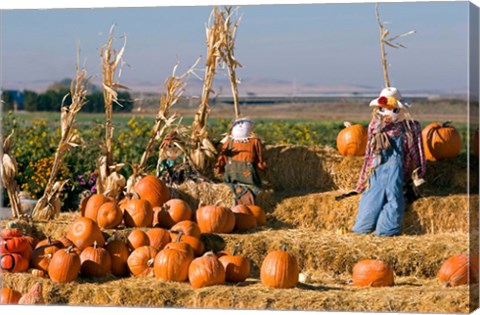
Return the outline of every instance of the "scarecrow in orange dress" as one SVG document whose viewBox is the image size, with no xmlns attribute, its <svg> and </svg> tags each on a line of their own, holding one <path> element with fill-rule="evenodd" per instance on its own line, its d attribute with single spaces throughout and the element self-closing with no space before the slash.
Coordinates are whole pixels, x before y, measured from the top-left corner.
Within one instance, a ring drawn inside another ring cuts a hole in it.
<svg viewBox="0 0 480 315">
<path fill-rule="evenodd" d="M 251 119 L 244 117 L 234 121 L 231 131 L 223 145 L 222 150 L 219 155 L 215 167 L 217 174 L 224 174 L 224 182 L 230 186 L 234 194 L 235 204 L 243 204 L 248 205 L 255 204 L 255 199 L 261 189 L 261 180 L 257 171 L 266 171 L 268 169 L 263 157 L 263 150 L 261 140 L 253 135 L 252 131 L 254 124 Z"/>
<path fill-rule="evenodd" d="M 419 198 L 417 187 L 424 183 L 423 177 L 425 173 L 426 165 L 422 141 L 420 122 L 411 119 L 408 109 L 410 105 L 402 100 L 401 95 L 395 87 L 388 87 L 382 90 L 379 97 L 371 101 L 370 105 L 373 109 L 373 116 L 368 128 L 368 141 L 363 165 L 355 191 L 336 197 L 337 200 L 359 193 L 363 193 L 359 204 L 356 221 L 352 231 L 358 234 L 363 234 L 375 231 L 376 236 L 392 236 L 399 235 L 402 227 L 405 208 L 405 200 Z"/>
</svg>

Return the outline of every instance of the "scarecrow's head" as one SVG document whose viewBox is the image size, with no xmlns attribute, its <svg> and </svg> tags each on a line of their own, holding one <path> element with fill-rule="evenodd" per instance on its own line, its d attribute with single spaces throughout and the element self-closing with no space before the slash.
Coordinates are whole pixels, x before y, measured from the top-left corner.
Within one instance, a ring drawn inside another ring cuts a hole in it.
<svg viewBox="0 0 480 315">
<path fill-rule="evenodd" d="M 397 89 L 393 87 L 387 87 L 382 90 L 379 97 L 375 99 L 370 102 L 370 106 L 373 107 L 376 115 L 379 115 L 384 122 L 391 122 L 393 123 L 403 121 L 405 118 L 405 114 L 410 106 L 411 105 L 407 103 L 402 101 L 402 97 Z"/>
<path fill-rule="evenodd" d="M 183 155 L 183 151 L 181 150 L 183 143 L 179 135 L 176 131 L 173 131 L 168 134 L 165 137 L 160 146 L 160 150 L 163 158 L 168 158 L 174 160 L 179 156 Z"/>
<path fill-rule="evenodd" d="M 235 139 L 239 139 L 248 138 L 250 135 L 253 129 L 254 123 L 251 119 L 247 117 L 243 117 L 243 118 L 236 119 L 233 123 L 231 133 L 233 138 Z"/>
</svg>

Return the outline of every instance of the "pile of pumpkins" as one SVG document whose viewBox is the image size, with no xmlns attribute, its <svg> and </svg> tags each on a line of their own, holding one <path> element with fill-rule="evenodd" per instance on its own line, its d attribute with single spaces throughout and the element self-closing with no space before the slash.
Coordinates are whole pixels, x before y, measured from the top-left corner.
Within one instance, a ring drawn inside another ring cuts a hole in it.
<svg viewBox="0 0 480 315">
<path fill-rule="evenodd" d="M 422 130 L 422 139 L 425 157 L 429 161 L 433 161 L 453 159 L 457 157 L 461 150 L 462 142 L 460 134 L 457 130 L 449 121 L 442 123 L 431 123 Z M 368 133 L 366 128 L 359 124 L 351 124 L 349 121 L 344 123 L 345 128 L 338 133 L 336 141 L 339 153 L 343 156 L 362 156 L 365 154 L 368 138 Z M 477 127 L 472 141 L 473 147 L 473 153 L 478 159 L 479 155 L 479 130 Z"/>
</svg>

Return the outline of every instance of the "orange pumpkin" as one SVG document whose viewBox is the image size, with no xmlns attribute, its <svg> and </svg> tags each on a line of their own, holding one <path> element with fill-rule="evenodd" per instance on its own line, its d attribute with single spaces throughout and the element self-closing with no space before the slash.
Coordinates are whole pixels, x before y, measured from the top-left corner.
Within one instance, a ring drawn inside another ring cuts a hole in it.
<svg viewBox="0 0 480 315">
<path fill-rule="evenodd" d="M 171 235 L 171 239 L 174 239 L 178 234 L 178 232 L 182 231 L 184 235 L 188 235 L 193 237 L 200 238 L 201 234 L 200 228 L 199 228 L 198 224 L 193 221 L 187 220 L 186 221 L 182 221 L 174 225 L 171 229 L 173 233 L 173 235 Z"/>
<path fill-rule="evenodd" d="M 235 226 L 238 231 L 243 231 L 255 228 L 257 225 L 257 220 L 249 208 L 245 205 L 237 205 L 231 208 L 231 210 L 235 216 Z"/>
<path fill-rule="evenodd" d="M 226 278 L 226 282 L 242 282 L 246 280 L 250 272 L 250 261 L 246 258 L 242 256 L 236 254 L 238 247 L 237 245 L 231 254 L 227 251 L 223 251 L 219 253 L 219 260 L 225 268 Z"/>
<path fill-rule="evenodd" d="M 16 237 L 4 239 L 0 239 L 0 253 L 20 253 L 24 251 L 28 248 L 29 244 L 27 239 L 25 237 L 21 236 L 20 237 Z"/>
<path fill-rule="evenodd" d="M 130 271 L 133 276 L 149 276 L 153 272 L 154 260 L 158 252 L 156 249 L 150 246 L 143 246 L 134 250 L 127 259 L 127 263 Z"/>
<path fill-rule="evenodd" d="M 188 220 L 192 220 L 193 212 L 189 205 L 184 201 L 180 199 L 172 199 L 164 203 L 162 207 L 155 207 L 154 210 L 155 215 L 154 220 L 154 225 L 157 224 L 159 226 L 167 229 L 182 221 Z"/>
<path fill-rule="evenodd" d="M 102 204 L 98 210 L 97 218 L 97 222 L 100 228 L 107 229 L 113 229 L 120 225 L 123 219 L 123 214 L 116 202 L 107 202 Z"/>
<path fill-rule="evenodd" d="M 140 247 L 145 246 L 149 246 L 150 242 L 149 238 L 146 233 L 141 230 L 136 229 L 131 232 L 127 238 L 127 245 L 129 249 L 134 250 Z"/>
<path fill-rule="evenodd" d="M 98 215 L 98 211 L 103 204 L 109 201 L 109 199 L 105 196 L 101 194 L 96 194 L 89 197 L 87 203 L 86 203 L 84 212 L 83 216 L 91 219 L 96 222 L 97 220 Z"/>
<path fill-rule="evenodd" d="M 74 248 L 68 247 L 70 248 L 58 250 L 53 256 L 48 268 L 48 273 L 52 281 L 59 283 L 66 283 L 77 279 L 81 266 L 81 261 L 79 255 L 72 249 Z"/>
<path fill-rule="evenodd" d="M 228 233 L 232 232 L 235 227 L 235 216 L 233 212 L 229 208 L 221 206 L 215 205 L 200 207 L 196 212 L 196 220 L 199 227 L 202 233 Z"/>
<path fill-rule="evenodd" d="M 80 272 L 83 276 L 90 277 L 103 277 L 111 272 L 111 257 L 108 251 L 103 248 L 99 248 L 95 242 L 93 246 L 88 247 L 83 250 L 80 256 L 81 263 L 81 267 Z"/>
<path fill-rule="evenodd" d="M 475 131 L 473 139 L 473 152 L 476 157 L 479 158 L 479 129 L 478 127 Z"/>
<path fill-rule="evenodd" d="M 23 231 L 19 228 L 4 228 L 6 229 L 2 229 L 1 232 L 0 236 L 1 238 L 6 239 L 14 237 L 18 237 L 23 236 Z"/>
<path fill-rule="evenodd" d="M 387 264 L 379 260 L 363 260 L 356 263 L 353 268 L 353 285 L 362 287 L 365 286 L 377 287 L 390 286 L 394 285 L 394 272 L 392 268 Z"/>
<path fill-rule="evenodd" d="M 196 257 L 198 257 L 202 255 L 205 251 L 205 246 L 204 244 L 199 238 L 188 235 L 186 235 L 181 231 L 179 232 L 173 231 L 170 232 L 171 239 L 177 239 L 181 242 L 187 243 L 193 250 L 195 258 Z"/>
<path fill-rule="evenodd" d="M 199 288 L 216 285 L 223 284 L 225 281 L 225 270 L 223 266 L 215 254 L 211 252 L 207 252 L 201 257 L 195 258 L 190 264 L 188 271 L 188 278 L 190 283 L 193 288 Z"/>
<path fill-rule="evenodd" d="M 138 198 L 138 195 L 134 195 L 130 198 L 126 198 L 126 201 L 122 203 L 123 216 L 124 222 L 127 227 L 151 227 L 153 223 L 153 209 L 151 205 L 147 200 Z"/>
<path fill-rule="evenodd" d="M 456 254 L 447 259 L 442 265 L 438 272 L 438 275 L 440 284 L 446 287 L 450 286 L 454 287 L 470 283 L 469 281 L 470 260 L 468 256 L 463 254 Z M 478 263 L 477 265 L 477 271 L 478 269 Z M 477 277 L 478 279 L 478 272 Z"/>
<path fill-rule="evenodd" d="M 68 230 L 66 236 L 77 247 L 81 250 L 85 249 L 86 247 L 91 246 L 96 242 L 99 247 L 104 247 L 105 243 L 105 239 L 97 223 L 91 219 L 86 217 L 78 217 L 71 225 Z"/>
<path fill-rule="evenodd" d="M 127 261 L 130 254 L 128 247 L 124 241 L 117 240 L 113 240 L 108 242 L 106 249 L 110 254 L 111 258 L 111 273 L 118 277 L 126 276 L 128 273 L 128 266 Z"/>
<path fill-rule="evenodd" d="M 34 268 L 41 270 L 48 273 L 48 267 L 52 258 L 56 251 L 60 250 L 64 246 L 59 242 L 55 242 L 48 238 L 47 239 L 47 243 L 42 245 L 43 241 L 39 242 L 39 246 L 36 247 L 33 251 L 30 258 L 30 265 Z"/>
<path fill-rule="evenodd" d="M 19 301 L 22 296 L 21 293 L 15 290 L 8 288 L 1 288 L 0 304 L 18 304 Z"/>
<path fill-rule="evenodd" d="M 250 205 L 246 206 L 248 207 L 256 219 L 258 227 L 259 226 L 265 226 L 267 222 L 266 218 L 266 214 L 265 212 L 260 206 L 256 205 Z"/>
<path fill-rule="evenodd" d="M 38 243 L 39 241 L 38 239 L 30 235 L 25 235 L 24 237 L 26 238 L 28 243 L 29 243 L 31 248 L 34 249 Z"/>
<path fill-rule="evenodd" d="M 294 287 L 298 284 L 299 272 L 298 262 L 295 256 L 294 256 L 286 250 L 285 246 L 282 246 L 282 249 L 270 252 L 265 258 L 262 263 L 260 273 L 261 281 L 264 286 L 272 288 L 290 288 Z"/>
<path fill-rule="evenodd" d="M 169 198 L 170 192 L 167 186 L 158 177 L 151 175 L 147 175 L 140 180 L 134 187 L 133 191 L 139 194 L 140 198 L 149 202 L 152 208 L 157 207 L 161 207 Z"/>
<path fill-rule="evenodd" d="M 357 124 L 353 125 L 349 122 L 344 122 L 345 128 L 338 133 L 336 141 L 337 145 L 337 149 L 342 156 L 363 156 L 365 153 L 368 140 L 368 133 L 366 128 L 361 125 Z"/>
<path fill-rule="evenodd" d="M 149 239 L 149 245 L 153 247 L 158 251 L 162 250 L 171 240 L 170 233 L 166 230 L 162 228 L 152 228 L 148 230 L 146 234 Z"/>
<path fill-rule="evenodd" d="M 22 254 L 16 253 L 5 253 L 0 255 L 0 268 L 2 272 L 14 273 L 18 273 L 23 272 L 27 270 L 29 266 L 29 260 L 24 258 Z"/>
<path fill-rule="evenodd" d="M 452 159 L 458 156 L 460 152 L 462 143 L 460 134 L 454 127 L 450 125 L 450 122 L 446 122 L 441 125 L 440 123 L 433 123 L 425 127 L 422 132 L 422 138 L 425 156 L 426 159 L 430 161 L 435 161 L 439 160 Z"/>
<path fill-rule="evenodd" d="M 172 246 L 167 246 L 156 255 L 154 262 L 154 273 L 156 278 L 160 280 L 182 282 L 187 280 L 188 276 L 188 269 L 194 258 L 193 251 L 186 246 L 178 245 Z"/>
</svg>

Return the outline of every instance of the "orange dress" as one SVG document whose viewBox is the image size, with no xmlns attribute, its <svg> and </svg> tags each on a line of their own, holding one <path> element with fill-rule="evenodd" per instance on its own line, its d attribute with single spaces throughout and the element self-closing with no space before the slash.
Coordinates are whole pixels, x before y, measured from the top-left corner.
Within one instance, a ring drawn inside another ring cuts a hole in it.
<svg viewBox="0 0 480 315">
<path fill-rule="evenodd" d="M 229 138 L 223 145 L 219 156 L 217 160 L 216 167 L 218 173 L 222 175 L 225 171 L 225 165 L 230 161 L 234 161 L 249 162 L 256 168 L 263 171 L 267 171 L 267 166 L 264 160 L 261 140 L 257 138 L 249 138 L 245 141 L 236 141 L 231 138 Z"/>
</svg>

